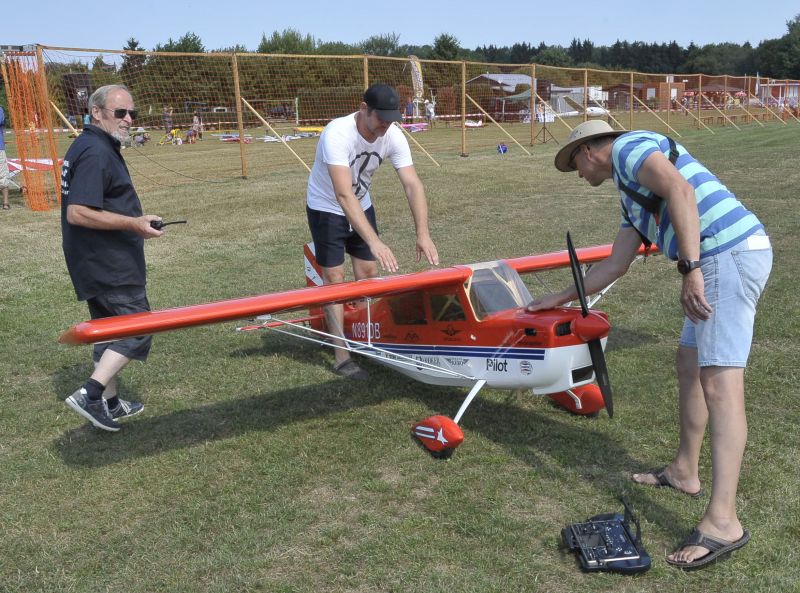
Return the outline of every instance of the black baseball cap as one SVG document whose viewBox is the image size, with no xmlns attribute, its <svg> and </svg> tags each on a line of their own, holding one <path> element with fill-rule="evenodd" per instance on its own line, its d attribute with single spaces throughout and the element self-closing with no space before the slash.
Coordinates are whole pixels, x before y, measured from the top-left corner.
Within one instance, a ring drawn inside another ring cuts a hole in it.
<svg viewBox="0 0 800 593">
<path fill-rule="evenodd" d="M 402 120 L 402 116 L 400 110 L 400 99 L 398 94 L 395 89 L 387 85 L 378 83 L 370 86 L 365 92 L 363 96 L 363 100 L 369 108 L 376 110 L 380 119 L 387 122 L 398 122 Z"/>
</svg>

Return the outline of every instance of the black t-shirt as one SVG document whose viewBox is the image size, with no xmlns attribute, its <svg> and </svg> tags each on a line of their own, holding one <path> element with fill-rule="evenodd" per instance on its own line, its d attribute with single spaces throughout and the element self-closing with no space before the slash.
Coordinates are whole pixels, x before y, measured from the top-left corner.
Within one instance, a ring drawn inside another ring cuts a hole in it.
<svg viewBox="0 0 800 593">
<path fill-rule="evenodd" d="M 62 171 L 62 244 L 68 270 L 79 300 L 86 300 L 119 286 L 145 286 L 146 280 L 143 238 L 132 231 L 96 230 L 67 223 L 66 211 L 69 204 L 82 205 L 136 218 L 143 214 L 141 203 L 134 188 L 128 171 L 120 152 L 120 142 L 97 126 L 89 125 L 72 144 L 65 155 Z"/>
</svg>

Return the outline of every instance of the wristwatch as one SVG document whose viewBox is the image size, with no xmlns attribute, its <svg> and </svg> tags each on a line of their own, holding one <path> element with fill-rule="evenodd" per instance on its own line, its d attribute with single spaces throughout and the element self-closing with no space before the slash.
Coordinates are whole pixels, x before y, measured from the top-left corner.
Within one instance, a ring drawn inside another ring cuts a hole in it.
<svg viewBox="0 0 800 593">
<path fill-rule="evenodd" d="M 701 267 L 701 262 L 698 260 L 694 260 L 680 259 L 677 263 L 677 268 L 680 274 L 685 275 L 694 269 Z"/>
</svg>

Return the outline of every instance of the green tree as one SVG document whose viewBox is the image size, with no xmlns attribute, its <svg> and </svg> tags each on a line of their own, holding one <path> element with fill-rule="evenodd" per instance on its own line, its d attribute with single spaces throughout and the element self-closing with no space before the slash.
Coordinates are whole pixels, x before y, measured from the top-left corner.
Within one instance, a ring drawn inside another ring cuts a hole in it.
<svg viewBox="0 0 800 593">
<path fill-rule="evenodd" d="M 187 32 L 176 41 L 174 41 L 170 37 L 164 45 L 158 44 L 153 51 L 160 52 L 174 52 L 197 53 L 205 53 L 205 49 L 199 36 L 191 32 Z"/>
<path fill-rule="evenodd" d="M 761 43 L 756 51 L 756 64 L 761 74 L 780 79 L 785 78 L 796 79 L 800 78 L 800 13 L 795 18 L 787 22 L 788 33 L 779 39 L 767 40 Z"/>
<path fill-rule="evenodd" d="M 352 55 L 357 54 L 361 51 L 359 47 L 342 42 L 319 42 L 316 49 L 316 53 L 322 55 Z"/>
<path fill-rule="evenodd" d="M 568 67 L 573 65 L 571 58 L 565 49 L 559 46 L 552 46 L 542 50 L 537 53 L 535 60 L 537 64 L 564 67 Z"/>
<path fill-rule="evenodd" d="M 401 55 L 399 52 L 399 35 L 395 33 L 390 33 L 386 34 L 372 36 L 358 45 L 364 54 L 380 56 L 396 56 Z"/>
<path fill-rule="evenodd" d="M 257 49 L 257 53 L 286 54 L 314 54 L 317 47 L 317 41 L 309 34 L 304 36 L 298 31 L 291 28 L 287 28 L 282 32 L 274 31 L 269 39 L 262 33 L 262 39 Z"/>
<path fill-rule="evenodd" d="M 445 33 L 443 33 L 435 38 L 431 57 L 434 59 L 445 60 L 458 60 L 461 52 L 461 49 L 459 41 L 455 36 Z"/>
<path fill-rule="evenodd" d="M 109 84 L 116 84 L 120 82 L 120 79 L 116 71 L 116 67 L 112 64 L 106 64 L 101 53 L 94 59 L 91 70 L 92 89 L 96 89 Z"/>
<path fill-rule="evenodd" d="M 136 90 L 142 75 L 146 62 L 147 56 L 139 54 L 124 54 L 122 58 L 122 65 L 119 72 L 119 75 L 123 83 L 133 92 Z M 130 37 L 127 41 L 123 50 L 128 51 L 144 51 L 144 49 L 134 37 Z"/>
</svg>

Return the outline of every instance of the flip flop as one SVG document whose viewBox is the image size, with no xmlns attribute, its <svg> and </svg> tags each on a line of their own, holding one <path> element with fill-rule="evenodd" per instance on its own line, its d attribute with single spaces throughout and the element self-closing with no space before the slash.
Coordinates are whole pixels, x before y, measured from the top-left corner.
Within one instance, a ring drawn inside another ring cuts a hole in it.
<svg viewBox="0 0 800 593">
<path fill-rule="evenodd" d="M 359 366 L 356 362 L 350 358 L 338 364 L 333 367 L 334 373 L 344 377 L 360 380 L 364 380 L 368 378 L 368 373 Z"/>
<path fill-rule="evenodd" d="M 691 562 L 681 562 L 665 558 L 666 562 L 671 565 L 686 570 L 690 570 L 704 567 L 712 563 L 723 556 L 728 554 L 744 546 L 750 540 L 750 533 L 745 529 L 741 538 L 733 542 L 717 538 L 704 534 L 695 528 L 679 548 L 680 549 L 690 546 L 699 546 L 708 549 L 709 553 Z"/>
<path fill-rule="evenodd" d="M 8 210 L 10 209 L 10 205 L 8 204 L 3 204 L 2 207 L 3 210 Z"/>
<path fill-rule="evenodd" d="M 632 481 L 637 484 L 646 486 L 663 487 L 671 488 L 692 498 L 698 498 L 704 495 L 704 491 L 701 487 L 697 492 L 692 493 L 679 488 L 672 484 L 666 474 L 667 465 L 662 467 L 650 470 L 644 474 L 650 474 L 657 480 L 657 484 L 650 484 L 636 481 L 631 477 Z"/>
</svg>

